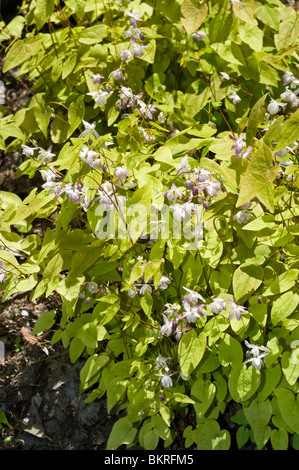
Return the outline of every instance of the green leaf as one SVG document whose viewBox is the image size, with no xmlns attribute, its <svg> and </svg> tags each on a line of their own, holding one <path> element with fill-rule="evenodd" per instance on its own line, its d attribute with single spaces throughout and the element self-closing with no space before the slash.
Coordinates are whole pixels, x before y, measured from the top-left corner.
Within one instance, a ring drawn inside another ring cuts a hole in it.
<svg viewBox="0 0 299 470">
<path fill-rule="evenodd" d="M 275 326 L 286 318 L 290 316 L 294 311 L 298 305 L 299 301 L 299 295 L 292 291 L 288 291 L 281 295 L 273 301 L 271 312 L 271 321 L 273 324 Z"/>
<path fill-rule="evenodd" d="M 272 429 L 270 437 L 271 443 L 273 450 L 288 450 L 289 446 L 289 440 L 288 433 L 285 429 L 281 428 L 282 429 Z"/>
<path fill-rule="evenodd" d="M 102 23 L 85 29 L 79 34 L 79 42 L 85 44 L 96 44 L 100 43 L 102 39 L 106 37 L 108 29 L 108 27 L 106 24 Z"/>
<path fill-rule="evenodd" d="M 44 99 L 44 94 L 40 93 L 42 94 L 37 94 L 32 98 L 32 102 L 34 107 L 34 112 L 37 123 L 44 136 L 47 137 L 48 133 L 48 128 L 51 116 L 52 116 L 52 111 L 50 107 L 46 103 Z"/>
<path fill-rule="evenodd" d="M 256 291 L 261 284 L 263 280 L 264 275 L 264 271 L 262 267 L 257 265 L 244 263 L 235 270 L 233 277 L 233 282 L 234 296 L 237 303 L 244 303 L 248 298 L 252 294 Z"/>
<path fill-rule="evenodd" d="M 270 212 L 274 212 L 274 191 L 273 182 L 280 168 L 278 165 L 272 167 L 272 161 L 273 157 L 270 148 L 262 142 L 259 148 L 255 151 L 251 160 L 241 181 L 239 196 L 237 202 L 237 207 L 256 197 L 268 208 Z"/>
<path fill-rule="evenodd" d="M 250 436 L 250 432 L 249 429 L 243 426 L 240 426 L 237 430 L 236 437 L 238 449 L 242 448 L 247 442 Z"/>
<path fill-rule="evenodd" d="M 3 68 L 4 73 L 11 69 L 16 67 L 34 55 L 38 47 L 41 43 L 43 39 L 42 37 L 38 37 L 34 36 L 23 40 L 17 40 L 12 46 L 9 50 L 6 56 Z"/>
<path fill-rule="evenodd" d="M 199 0 L 184 0 L 181 6 L 181 15 L 182 13 L 181 21 L 183 26 L 188 34 L 190 34 L 197 30 L 201 25 L 205 19 L 207 15 L 208 11 L 208 6 L 204 2 L 201 6 Z"/>
<path fill-rule="evenodd" d="M 123 377 L 119 377 L 117 376 L 112 379 L 109 383 L 108 387 L 107 388 L 107 411 L 109 415 L 111 413 L 110 412 L 115 405 L 121 401 L 125 394 L 129 383 L 129 379 L 124 379 Z"/>
<path fill-rule="evenodd" d="M 80 371 L 80 380 L 83 390 L 86 390 L 94 384 L 99 378 L 101 374 L 101 370 L 110 360 L 108 355 L 104 353 L 102 354 L 94 354 L 88 358 L 84 365 Z"/>
<path fill-rule="evenodd" d="M 281 360 L 281 364 L 282 370 L 286 378 L 287 382 L 291 385 L 295 385 L 297 382 L 299 375 L 299 348 L 297 348 L 292 351 L 285 351 L 282 356 Z"/>
<path fill-rule="evenodd" d="M 279 13 L 278 9 L 271 5 L 258 5 L 256 9 L 256 17 L 262 22 L 271 28 L 277 31 L 279 28 Z"/>
<path fill-rule="evenodd" d="M 298 132 L 299 124 L 299 108 L 298 110 L 291 114 L 291 116 L 284 122 L 280 131 L 280 134 L 278 142 L 275 148 L 275 152 L 280 151 L 294 142 L 299 139 L 299 130 Z"/>
<path fill-rule="evenodd" d="M 35 323 L 32 333 L 34 335 L 36 335 L 40 333 L 45 330 L 49 329 L 54 325 L 55 321 L 56 310 L 52 310 L 42 314 L 37 320 Z"/>
<path fill-rule="evenodd" d="M 243 21 L 249 24 L 253 25 L 257 25 L 257 21 L 255 18 L 255 8 L 256 10 L 255 2 L 251 1 L 245 1 L 247 0 L 240 2 L 234 2 L 233 5 L 233 11 L 238 18 Z"/>
<path fill-rule="evenodd" d="M 213 419 L 208 419 L 202 424 L 198 425 L 198 431 L 196 437 L 197 450 L 228 450 L 231 444 L 230 433 L 226 430 L 220 430 L 220 427 L 217 421 Z"/>
<path fill-rule="evenodd" d="M 150 182 L 135 191 L 131 199 L 129 209 L 127 215 L 129 221 L 128 226 L 127 225 L 130 238 L 133 243 L 136 242 L 146 228 L 148 219 L 150 213 L 150 209 L 152 196 L 152 183 Z"/>
<path fill-rule="evenodd" d="M 55 6 L 55 1 L 53 0 L 38 0 L 36 3 L 34 11 L 34 16 L 37 28 L 39 30 L 42 28 L 52 14 L 54 10 Z"/>
<path fill-rule="evenodd" d="M 269 399 L 263 402 L 258 399 L 254 399 L 249 405 L 248 407 L 243 407 L 245 416 L 249 424 L 253 429 L 259 424 L 260 420 L 264 420 L 265 424 L 268 424 L 271 418 L 272 414 L 272 407 Z"/>
<path fill-rule="evenodd" d="M 128 445 L 132 443 L 136 435 L 137 431 L 133 426 L 133 424 L 129 421 L 127 417 L 122 417 L 114 424 L 111 432 L 108 439 L 107 443 L 106 450 L 115 450 L 119 447 L 124 444 Z"/>
<path fill-rule="evenodd" d="M 193 385 L 191 391 L 191 396 L 195 402 L 193 406 L 198 420 L 202 419 L 214 400 L 216 393 L 216 386 L 212 383 L 208 381 L 204 381 L 203 379 L 198 379 Z"/>
<path fill-rule="evenodd" d="M 297 279 L 298 279 L 298 275 L 299 271 L 298 269 L 291 269 L 276 277 L 267 289 L 264 291 L 263 296 L 269 296 L 279 294 L 289 290 L 290 289 L 294 286 Z"/>
<path fill-rule="evenodd" d="M 198 337 L 195 331 L 192 330 L 184 334 L 179 343 L 178 351 L 178 355 L 180 367 L 182 373 L 186 378 L 192 373 L 199 363 L 203 356 L 205 351 L 207 338 L 204 332 L 200 333 Z"/>
<path fill-rule="evenodd" d="M 260 371 L 256 369 L 251 366 L 248 367 L 244 364 L 239 364 L 233 368 L 229 376 L 228 385 L 232 397 L 236 402 L 240 402 L 248 400 L 256 391 L 260 384 L 261 379 L 260 375 Z"/>
<path fill-rule="evenodd" d="M 299 434 L 299 396 L 296 400 L 292 391 L 285 388 L 277 388 L 274 392 L 278 400 L 278 405 L 283 419 L 286 423 L 292 430 L 295 433 Z"/>
<path fill-rule="evenodd" d="M 71 136 L 73 133 L 79 126 L 81 124 L 84 117 L 85 110 L 84 101 L 84 96 L 79 96 L 76 101 L 77 102 L 72 102 L 69 107 L 68 114 L 68 119 L 70 126 L 68 132 L 68 136 Z"/>
<path fill-rule="evenodd" d="M 298 39 L 299 31 L 299 26 L 298 22 L 290 21 L 288 18 L 280 23 L 279 28 L 279 32 L 274 35 L 274 39 L 275 45 L 278 51 L 294 45 Z"/>
<path fill-rule="evenodd" d="M 281 368 L 279 364 L 274 365 L 274 366 L 264 369 L 264 374 L 265 378 L 264 379 L 263 386 L 258 395 L 258 399 L 261 401 L 267 400 L 265 399 L 269 396 L 270 396 L 274 389 L 275 389 L 281 378 Z"/>
<path fill-rule="evenodd" d="M 255 51 L 262 51 L 263 47 L 263 33 L 256 25 L 245 23 L 239 25 L 239 35 L 241 40 L 247 44 Z"/>
<path fill-rule="evenodd" d="M 225 367 L 229 365 L 233 367 L 243 361 L 243 350 L 241 345 L 239 341 L 228 334 L 224 334 L 223 337 L 219 343 L 219 348 L 218 346 L 219 353 L 218 355 L 220 363 Z"/>
<path fill-rule="evenodd" d="M 266 110 L 265 109 L 263 105 L 266 98 L 267 94 L 261 98 L 257 101 L 251 110 L 249 115 L 247 127 L 246 132 L 246 143 L 248 147 L 251 143 L 256 134 L 258 126 L 263 122 Z"/>
</svg>

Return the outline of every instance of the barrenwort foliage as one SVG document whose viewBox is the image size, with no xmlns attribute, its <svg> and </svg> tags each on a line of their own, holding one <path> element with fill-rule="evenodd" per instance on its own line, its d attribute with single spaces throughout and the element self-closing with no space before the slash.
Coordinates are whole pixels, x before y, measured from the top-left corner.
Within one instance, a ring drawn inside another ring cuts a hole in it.
<svg viewBox="0 0 299 470">
<path fill-rule="evenodd" d="M 88 403 L 106 395 L 108 412 L 119 414 L 108 441 L 107 450 L 138 444 L 150 451 L 162 443 L 168 448 L 178 437 L 186 448 L 225 450 L 236 444 L 239 449 L 251 441 L 256 449 L 299 449 L 299 405 L 298 398 L 299 352 L 298 146 L 299 102 L 298 54 L 299 23 L 296 11 L 277 0 L 116 0 L 33 0 L 24 2 L 18 15 L 7 25 L 2 23 L 1 41 L 5 55 L 3 72 L 12 71 L 31 89 L 30 101 L 13 115 L 5 113 L 5 105 L 1 107 L 0 148 L 6 153 L 21 149 L 24 157 L 16 176 L 42 174 L 41 189 L 35 188 L 24 200 L 12 193 L 0 191 L 0 277 L 4 302 L 16 293 L 30 292 L 30 300 L 57 295 L 62 307 L 47 312 L 36 321 L 33 335 L 54 327 L 53 344 L 60 342 L 68 349 L 72 363 L 85 359 L 80 375 L 82 392 L 89 392 Z M 237 435 L 232 437 L 222 418 L 235 402 L 241 409 L 230 419 L 239 425 Z M 34 231 L 35 219 L 46 219 L 48 228 L 41 239 Z M 187 422 L 183 430 L 176 423 Z"/>
</svg>

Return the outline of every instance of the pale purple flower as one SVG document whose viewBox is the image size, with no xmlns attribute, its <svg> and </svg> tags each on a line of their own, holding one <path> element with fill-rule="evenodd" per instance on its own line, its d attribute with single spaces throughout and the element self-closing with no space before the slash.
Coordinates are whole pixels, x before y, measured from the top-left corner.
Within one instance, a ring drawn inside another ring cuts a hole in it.
<svg viewBox="0 0 299 470">
<path fill-rule="evenodd" d="M 239 305 L 230 299 L 228 297 L 227 301 L 228 300 L 232 308 L 229 313 L 229 319 L 231 320 L 235 317 L 238 321 L 241 319 L 242 315 L 242 313 L 244 313 L 248 310 L 244 307 Z"/>
<path fill-rule="evenodd" d="M 199 300 L 200 301 L 204 303 L 205 303 L 205 300 L 202 295 L 195 291 L 190 289 L 183 286 L 183 290 L 184 289 L 189 293 L 185 295 L 182 298 L 184 302 L 185 303 L 183 304 L 188 303 L 191 305 L 197 305 Z"/>
<path fill-rule="evenodd" d="M 166 290 L 171 282 L 171 279 L 167 276 L 163 275 L 160 280 L 158 284 L 158 288 L 162 290 Z"/>
<path fill-rule="evenodd" d="M 39 170 L 42 175 L 44 181 L 48 182 L 52 181 L 57 178 L 62 178 L 60 175 L 55 173 L 54 168 L 53 166 L 50 166 L 49 170 Z"/>
<path fill-rule="evenodd" d="M 143 12 L 139 12 L 134 14 L 126 10 L 126 12 L 125 10 L 126 15 L 130 17 L 129 21 L 130 25 L 136 28 L 137 26 L 137 22 L 143 21 L 140 17 L 140 16 L 142 13 Z"/>
<path fill-rule="evenodd" d="M 170 336 L 176 327 L 177 325 L 175 321 L 174 320 L 170 320 L 164 313 L 162 314 L 164 323 L 160 329 L 161 336 L 162 335 Z"/>
<path fill-rule="evenodd" d="M 211 172 L 205 169 L 200 169 L 200 172 L 197 168 L 195 171 L 195 183 L 201 183 L 209 180 L 211 176 Z"/>
<path fill-rule="evenodd" d="M 218 192 L 221 191 L 220 183 L 217 181 L 208 181 L 204 183 L 204 187 L 203 187 L 208 195 L 212 197 L 216 197 Z"/>
<path fill-rule="evenodd" d="M 226 309 L 226 302 L 224 299 L 216 297 L 217 298 L 214 298 L 212 303 L 210 305 L 211 312 L 215 314 L 220 312 L 221 311 L 225 311 Z"/>
<path fill-rule="evenodd" d="M 204 309 L 202 305 L 192 305 L 188 302 L 184 302 L 184 311 L 180 318 L 185 318 L 188 323 L 193 323 L 197 321 L 201 317 L 206 315 L 206 311 Z"/>
<path fill-rule="evenodd" d="M 169 371 L 169 368 L 167 362 L 168 362 L 174 359 L 171 357 L 165 357 L 160 354 L 159 354 L 155 360 L 155 364 L 156 364 L 154 368 L 156 370 L 161 368 L 165 370 L 165 371 Z"/>
<path fill-rule="evenodd" d="M 192 38 L 197 41 L 199 41 L 203 40 L 206 35 L 206 33 L 201 31 L 197 31 L 199 32 L 193 33 L 191 34 Z"/>
<path fill-rule="evenodd" d="M 238 94 L 234 91 L 231 91 L 231 94 L 227 97 L 232 100 L 233 104 L 238 104 L 241 100 L 241 99 Z"/>
<path fill-rule="evenodd" d="M 109 79 L 112 75 L 115 80 L 117 80 L 124 79 L 125 77 L 122 71 L 123 70 L 125 69 L 123 68 L 119 68 L 119 69 L 112 71 L 109 75 Z"/>
<path fill-rule="evenodd" d="M 163 374 L 155 374 L 156 376 L 160 376 L 162 377 L 161 382 L 162 386 L 165 388 L 171 387 L 173 383 L 171 378 L 170 376 L 175 374 L 176 373 L 169 374 L 166 372 Z"/>
<path fill-rule="evenodd" d="M 232 146 L 231 149 L 234 150 L 235 154 L 235 156 L 240 156 L 242 152 L 244 147 L 246 147 L 246 144 L 244 140 L 244 133 L 241 133 L 238 139 L 230 135 L 229 136 L 230 139 L 235 142 Z"/>
<path fill-rule="evenodd" d="M 92 76 L 93 85 L 94 84 L 100 84 L 102 79 L 106 78 L 102 75 L 100 74 L 96 74 Z"/>
<path fill-rule="evenodd" d="M 129 174 L 127 170 L 126 166 L 122 165 L 124 166 L 117 167 L 115 171 L 115 177 L 120 180 L 121 180 L 125 179 L 129 177 Z"/>
<path fill-rule="evenodd" d="M 177 188 L 175 184 L 172 184 L 171 188 L 164 193 L 164 197 L 166 197 L 169 201 L 173 201 L 175 203 L 177 199 L 181 199 L 183 195 L 183 193 Z"/>
<path fill-rule="evenodd" d="M 126 49 L 122 50 L 119 54 L 121 59 L 125 62 L 126 62 L 132 57 L 132 53 L 129 49 Z"/>
<path fill-rule="evenodd" d="M 225 72 L 220 72 L 221 78 L 224 80 L 230 80 L 230 79 L 229 75 Z"/>
<path fill-rule="evenodd" d="M 240 224 L 245 224 L 249 221 L 251 217 L 251 213 L 249 211 L 245 210 L 241 210 L 236 213 L 233 218 L 235 220 Z"/>
</svg>

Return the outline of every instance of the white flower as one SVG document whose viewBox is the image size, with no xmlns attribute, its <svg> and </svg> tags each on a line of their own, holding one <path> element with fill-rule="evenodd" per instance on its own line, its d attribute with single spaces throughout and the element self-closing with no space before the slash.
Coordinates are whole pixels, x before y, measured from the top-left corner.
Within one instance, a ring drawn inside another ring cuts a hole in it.
<svg viewBox="0 0 299 470">
<path fill-rule="evenodd" d="M 229 75 L 225 72 L 220 72 L 221 78 L 224 80 L 228 80 L 230 79 Z"/>
<path fill-rule="evenodd" d="M 240 320 L 243 312 L 244 314 L 247 310 L 246 308 L 238 305 L 235 302 L 228 298 L 227 300 L 228 300 L 232 308 L 229 313 L 229 318 L 231 321 L 234 317 L 238 320 Z"/>
<path fill-rule="evenodd" d="M 171 377 L 169 376 L 174 374 L 167 375 L 169 374 L 166 373 L 162 374 L 154 374 L 157 376 L 162 376 L 161 383 L 165 389 L 166 388 L 172 386 L 173 383 Z"/>
<path fill-rule="evenodd" d="M 144 295 L 146 292 L 150 294 L 152 293 L 152 287 L 150 285 L 146 284 L 145 284 L 140 288 L 139 293 L 142 295 Z"/>
<path fill-rule="evenodd" d="M 115 177 L 120 180 L 121 180 L 125 179 L 129 177 L 129 174 L 127 170 L 126 166 L 122 165 L 124 166 L 118 167 L 116 168 L 115 173 Z"/>
<path fill-rule="evenodd" d="M 106 78 L 102 75 L 100 74 L 96 74 L 92 76 L 93 82 L 93 84 L 100 84 L 101 80 L 101 79 Z"/>
<path fill-rule="evenodd" d="M 103 90 L 98 90 L 100 91 L 90 92 L 86 94 L 94 97 L 94 99 L 95 103 L 99 106 L 105 105 L 107 101 L 107 97 L 112 93 L 111 91 Z"/>
<path fill-rule="evenodd" d="M 219 313 L 221 311 L 225 311 L 226 309 L 226 301 L 222 299 L 217 297 L 218 298 L 214 298 L 212 303 L 210 305 L 211 312 L 215 314 L 215 313 Z"/>
<path fill-rule="evenodd" d="M 280 107 L 284 107 L 288 104 L 286 103 L 279 103 L 278 101 L 274 100 L 271 97 L 271 102 L 269 104 L 267 108 L 267 110 L 271 115 L 279 113 L 278 112 Z"/>
<path fill-rule="evenodd" d="M 246 210 L 242 210 L 235 214 L 233 218 L 233 219 L 237 221 L 239 224 L 243 224 L 247 223 L 250 219 L 251 217 L 251 213 Z"/>
<path fill-rule="evenodd" d="M 79 154 L 79 156 L 82 160 L 83 161 L 92 168 L 97 170 L 98 169 L 100 168 L 101 164 L 101 162 L 99 158 L 96 158 L 100 155 L 96 152 L 91 150 L 89 150 L 87 146 L 83 146 L 81 151 Z"/>
<path fill-rule="evenodd" d="M 254 356 L 243 363 L 245 364 L 251 362 L 253 367 L 256 369 L 260 369 L 264 364 L 264 360 L 263 358 L 270 353 L 271 353 L 271 350 L 264 346 L 260 346 L 254 345 L 250 343 L 246 340 L 244 340 L 244 341 L 246 345 L 249 349 L 246 354 L 247 357 L 252 356 Z"/>
<path fill-rule="evenodd" d="M 227 97 L 232 100 L 233 104 L 238 104 L 241 100 L 241 99 L 238 94 L 234 91 L 231 91 L 231 94 Z"/>
<path fill-rule="evenodd" d="M 298 100 L 297 97 L 298 92 L 299 94 L 299 89 L 293 92 L 294 91 L 289 90 L 289 88 L 290 87 L 286 86 L 285 92 L 283 92 L 280 96 L 282 99 L 292 104 L 296 104 Z"/>
<path fill-rule="evenodd" d="M 169 368 L 167 364 L 167 361 L 170 361 L 174 359 L 171 357 L 165 357 L 160 354 L 159 354 L 155 360 L 155 364 L 156 364 L 154 368 L 156 370 L 161 368 L 165 370 L 165 371 L 169 371 Z"/>
<path fill-rule="evenodd" d="M 181 191 L 177 188 L 175 184 L 172 184 L 171 188 L 164 193 L 164 197 L 165 197 L 169 200 L 173 201 L 175 203 L 177 199 L 181 199 L 183 195 Z"/>
<path fill-rule="evenodd" d="M 96 125 L 96 123 L 95 122 L 91 124 L 83 120 L 82 121 L 82 122 L 84 126 L 84 130 L 79 136 L 79 138 L 82 138 L 89 134 L 91 134 L 97 139 L 101 138 L 100 137 L 100 136 L 95 129 Z"/>
<path fill-rule="evenodd" d="M 132 53 L 129 49 L 126 49 L 122 50 L 119 54 L 121 59 L 125 62 L 126 62 L 131 58 L 132 54 Z"/>
<path fill-rule="evenodd" d="M 183 301 L 192 305 L 197 305 L 199 300 L 200 301 L 204 303 L 205 303 L 205 299 L 199 293 L 195 291 L 190 289 L 183 286 L 183 288 L 189 293 L 183 296 Z"/>
<path fill-rule="evenodd" d="M 52 146 L 50 146 L 48 150 L 47 150 L 40 148 L 39 147 L 39 152 L 38 157 L 37 155 L 38 160 L 42 161 L 43 164 L 48 163 L 52 161 L 52 158 L 56 155 L 53 153 L 51 153 L 51 150 Z"/>
<path fill-rule="evenodd" d="M 171 279 L 167 276 L 163 275 L 160 280 L 158 284 L 158 288 L 162 290 L 166 290 L 167 289 L 169 284 L 171 283 Z"/>
<path fill-rule="evenodd" d="M 221 191 L 220 183 L 217 181 L 208 181 L 204 183 L 204 188 L 209 196 L 214 197 L 218 195 L 216 194 L 220 191 Z"/>
<path fill-rule="evenodd" d="M 204 309 L 201 305 L 192 305 L 188 302 L 184 302 L 184 312 L 180 318 L 185 318 L 188 323 L 193 323 L 197 321 L 197 319 L 201 318 L 201 317 L 206 315 L 206 311 Z"/>
<path fill-rule="evenodd" d="M 125 77 L 122 71 L 123 70 L 125 69 L 121 68 L 119 69 L 118 69 L 110 73 L 108 78 L 110 78 L 113 74 L 114 79 L 117 80 L 124 79 Z"/>
<path fill-rule="evenodd" d="M 181 162 L 179 164 L 176 168 L 176 172 L 179 173 L 190 173 L 191 169 L 190 165 L 188 163 L 188 157 L 186 154 L 186 156 L 182 158 Z"/>
<path fill-rule="evenodd" d="M 199 31 L 195 33 L 191 33 L 193 34 L 191 35 L 194 40 L 199 41 L 203 40 L 206 35 L 206 33 L 201 31 Z"/>
<path fill-rule="evenodd" d="M 164 323 L 160 329 L 161 336 L 162 335 L 170 336 L 172 333 L 176 328 L 176 323 L 174 320 L 170 320 L 164 313 L 162 314 Z"/>
<path fill-rule="evenodd" d="M 3 283 L 5 282 L 6 270 L 4 269 L 4 265 L 3 261 L 0 261 L 0 283 L 4 284 Z"/>
<path fill-rule="evenodd" d="M 34 155 L 34 151 L 38 149 L 38 147 L 36 148 L 30 148 L 30 147 L 26 145 L 22 145 L 22 152 L 25 156 L 29 157 Z"/>
<path fill-rule="evenodd" d="M 134 44 L 133 51 L 134 57 L 142 57 L 143 55 L 143 48 L 149 47 L 145 45 L 136 44 L 135 46 Z"/>
</svg>

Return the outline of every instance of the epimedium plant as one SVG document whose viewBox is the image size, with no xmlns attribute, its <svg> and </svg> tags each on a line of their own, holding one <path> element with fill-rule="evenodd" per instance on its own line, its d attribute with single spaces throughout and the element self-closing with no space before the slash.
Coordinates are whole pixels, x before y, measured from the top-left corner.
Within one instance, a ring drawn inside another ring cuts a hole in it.
<svg viewBox="0 0 299 470">
<path fill-rule="evenodd" d="M 162 440 L 167 448 L 178 438 L 185 448 L 230 449 L 233 439 L 221 418 L 233 402 L 239 404 L 239 410 L 231 419 L 239 425 L 235 439 L 238 449 L 250 442 L 258 449 L 299 449 L 298 404 L 299 352 L 298 283 L 298 84 L 298 21 L 296 11 L 277 0 L 243 1 L 158 0 L 110 2 L 106 0 L 54 1 L 24 1 L 19 14 L 2 29 L 1 38 L 5 53 L 4 72 L 17 68 L 19 81 L 26 81 L 32 95 L 26 106 L 13 115 L 3 115 L 0 121 L 0 147 L 6 152 L 22 149 L 24 160 L 18 170 L 18 176 L 40 173 L 44 182 L 23 200 L 16 195 L 1 190 L 1 278 L 4 302 L 13 294 L 29 291 L 31 300 L 56 293 L 61 300 L 61 308 L 47 312 L 37 320 L 32 334 L 54 327 L 53 344 L 60 342 L 69 350 L 71 362 L 86 359 L 80 374 L 82 392 L 89 392 L 88 402 L 107 396 L 107 410 L 120 416 L 114 425 L 107 444 L 109 450 L 138 443 L 145 449 L 155 449 Z M 36 218 L 50 221 L 42 240 L 33 230 Z M 185 421 L 183 430 L 176 424 Z"/>
</svg>

